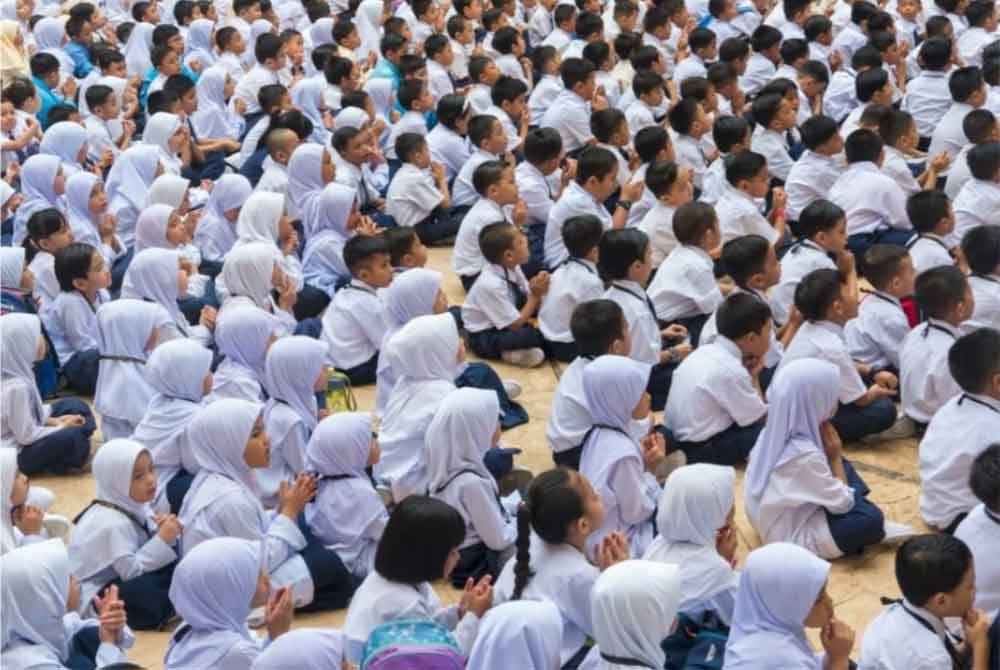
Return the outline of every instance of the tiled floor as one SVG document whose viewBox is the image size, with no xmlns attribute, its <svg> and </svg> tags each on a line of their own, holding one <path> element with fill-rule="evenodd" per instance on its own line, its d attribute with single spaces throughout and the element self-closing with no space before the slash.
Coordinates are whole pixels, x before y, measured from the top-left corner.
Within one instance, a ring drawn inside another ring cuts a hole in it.
<svg viewBox="0 0 1000 670">
<path fill-rule="evenodd" d="M 885 511 L 887 518 L 923 527 L 918 514 L 919 483 L 915 440 L 901 440 L 874 446 L 847 445 L 846 452 L 872 490 L 871 499 Z M 857 630 L 856 649 L 860 648 L 861 634 L 866 624 L 880 609 L 879 596 L 898 596 L 893 575 L 893 547 L 881 547 L 868 551 L 861 558 L 837 560 L 834 565 L 829 587 L 835 603 L 838 616 Z M 560 366 L 547 364 L 532 370 L 521 370 L 501 364 L 495 364 L 502 377 L 518 380 L 524 388 L 520 401 L 530 413 L 530 423 L 504 433 L 503 445 L 521 448 L 524 453 L 518 457 L 518 464 L 537 472 L 551 467 L 550 452 L 545 444 L 544 435 L 550 401 L 561 371 Z M 33 481 L 52 489 L 57 495 L 54 511 L 72 517 L 93 498 L 93 483 L 89 475 L 70 477 L 40 477 Z M 160 668 L 170 632 L 158 633 L 140 633 L 130 658 L 148 668 Z M 446 273 L 445 288 L 453 304 L 460 304 L 463 296 L 461 285 L 450 269 L 448 249 L 431 249 L 429 266 Z M 737 518 L 741 532 L 741 554 L 760 543 L 742 511 L 742 470 L 738 473 Z M 344 612 L 300 616 L 296 618 L 295 626 L 336 627 L 343 622 Z M 374 387 L 355 389 L 360 408 L 369 409 L 374 406 Z M 443 585 L 438 589 L 445 601 L 454 598 L 455 592 Z"/>
</svg>

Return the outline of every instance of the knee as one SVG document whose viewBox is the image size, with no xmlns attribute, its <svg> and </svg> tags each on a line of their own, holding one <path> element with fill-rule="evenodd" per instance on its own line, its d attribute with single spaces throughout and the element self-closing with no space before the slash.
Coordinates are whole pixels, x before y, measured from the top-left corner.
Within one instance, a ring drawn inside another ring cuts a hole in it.
<svg viewBox="0 0 1000 670">
<path fill-rule="evenodd" d="M 895 405 L 890 398 L 883 397 L 875 401 L 867 408 L 873 422 L 878 425 L 873 426 L 875 432 L 879 432 L 889 429 L 896 422 L 897 413 Z"/>
</svg>

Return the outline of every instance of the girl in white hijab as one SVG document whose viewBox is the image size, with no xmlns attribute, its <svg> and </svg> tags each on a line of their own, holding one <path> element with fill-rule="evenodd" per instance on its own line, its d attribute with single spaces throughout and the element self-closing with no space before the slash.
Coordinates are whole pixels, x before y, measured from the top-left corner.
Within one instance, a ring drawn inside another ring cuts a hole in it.
<svg viewBox="0 0 1000 670">
<path fill-rule="evenodd" d="M 147 204 L 146 208 L 141 212 L 136 222 L 135 237 L 135 251 L 140 252 L 146 249 L 155 248 L 172 249 L 178 246 L 173 242 L 184 235 L 183 222 L 179 214 L 175 208 L 166 204 Z M 173 175 L 163 175 L 158 180 Z"/>
<path fill-rule="evenodd" d="M 13 245 L 20 245 L 27 234 L 27 222 L 31 215 L 40 210 L 50 208 L 63 209 L 61 196 L 65 191 L 65 179 L 60 158 L 47 154 L 36 154 L 23 163 L 21 170 L 21 191 L 24 199 L 14 215 Z"/>
<path fill-rule="evenodd" d="M 5 667 L 33 670 L 67 670 L 66 664 L 74 661 L 102 667 L 129 662 L 123 650 L 132 647 L 134 638 L 127 626 L 124 605 L 117 597 L 117 589 L 112 586 L 101 602 L 101 609 L 107 613 L 105 620 L 81 619 L 76 612 L 80 598 L 80 586 L 71 575 L 69 558 L 63 541 L 54 539 L 25 546 L 7 553 L 0 560 L 0 571 L 3 575 L 2 606 L 4 614 L 2 644 L 2 653 Z M 92 655 L 86 650 L 99 641 L 96 654 Z"/>
<path fill-rule="evenodd" d="M 234 112 L 228 101 L 232 97 L 234 85 L 226 70 L 221 67 L 209 67 L 202 71 L 196 86 L 198 107 L 191 117 L 195 135 L 202 140 L 219 140 L 226 139 L 239 140 L 245 124 L 242 118 Z"/>
<path fill-rule="evenodd" d="M 821 670 L 824 666 L 822 656 L 814 653 L 805 635 L 805 627 L 824 629 L 820 640 L 827 640 L 834 623 L 842 626 L 834 617 L 833 603 L 826 590 L 831 565 L 800 546 L 779 542 L 759 548 L 749 554 L 742 575 L 731 628 L 725 653 L 725 670 L 756 670 L 763 667 Z"/>
<path fill-rule="evenodd" d="M 301 144 L 294 151 L 288 165 L 288 184 L 287 199 L 289 203 L 288 215 L 292 218 L 302 220 L 306 239 L 311 237 L 319 219 L 319 198 L 324 187 L 333 180 L 335 168 L 329 151 L 322 145 L 310 142 Z"/>
<path fill-rule="evenodd" d="M 73 76 L 74 68 L 73 60 L 64 48 L 66 41 L 66 36 L 63 19 L 52 17 L 47 17 L 40 20 L 34 25 L 33 34 L 37 48 L 35 53 L 49 53 L 58 59 L 60 63 L 60 71 L 62 79 Z"/>
<path fill-rule="evenodd" d="M 158 329 L 171 321 L 170 316 L 162 307 L 154 303 L 129 299 L 119 299 L 101 306 L 97 312 L 98 342 L 101 357 L 94 401 L 94 407 L 102 416 L 102 435 L 107 439 L 130 436 L 143 415 L 153 394 L 145 376 L 146 357 L 155 348 L 158 338 Z"/>
<path fill-rule="evenodd" d="M 154 393 L 142 418 L 132 434 L 132 438 L 150 449 L 157 479 L 156 494 L 151 504 L 156 511 L 178 513 L 185 494 L 199 468 L 189 434 L 189 425 L 192 419 L 201 409 L 204 396 L 212 389 L 212 374 L 210 368 L 212 361 L 212 352 L 191 340 L 179 339 L 159 345 L 148 358 L 146 365 L 147 380 Z"/>
<path fill-rule="evenodd" d="M 344 642 L 343 635 L 340 631 L 312 628 L 292 630 L 271 643 L 255 660 L 250 670 L 287 670 L 292 667 L 298 670 L 338 670 L 342 667 L 344 655 Z"/>
<path fill-rule="evenodd" d="M 187 52 L 184 58 L 184 65 L 190 67 L 191 62 L 197 60 L 202 66 L 202 76 L 215 65 L 217 58 L 212 40 L 215 29 L 215 23 L 208 19 L 201 18 L 193 21 L 188 27 L 186 42 Z"/>
<path fill-rule="evenodd" d="M 304 470 L 305 451 L 310 435 L 317 425 L 319 410 L 315 393 L 326 389 L 328 373 L 325 364 L 328 346 L 324 341 L 304 336 L 289 336 L 278 339 L 268 350 L 265 367 L 264 386 L 269 398 L 264 409 L 264 421 L 271 443 L 269 467 L 260 469 L 256 473 L 262 493 L 262 501 L 269 507 L 275 505 L 281 481 L 292 480 Z"/>
<path fill-rule="evenodd" d="M 394 368 L 399 376 L 390 396 L 381 424 L 380 439 L 382 458 L 375 468 L 376 478 L 389 484 L 394 499 L 398 501 L 413 493 L 424 493 L 427 488 L 426 458 L 424 444 L 426 431 L 444 398 L 456 388 L 454 381 L 456 369 L 464 357 L 464 350 L 454 319 L 450 314 L 420 316 L 399 330 L 389 342 L 388 347 Z"/>
<path fill-rule="evenodd" d="M 237 240 L 235 226 L 242 206 L 253 192 L 253 188 L 245 177 L 235 174 L 225 174 L 216 181 L 208 200 L 203 210 L 194 235 L 194 242 L 201 251 L 203 259 L 216 265 L 215 275 L 221 270 L 221 262 Z"/>
<path fill-rule="evenodd" d="M 145 22 L 136 22 L 130 34 L 124 49 L 124 55 L 127 68 L 127 72 L 130 77 L 138 77 L 142 81 L 153 67 L 150 55 L 153 45 L 153 32 L 156 26 Z"/>
<path fill-rule="evenodd" d="M 253 608 L 266 606 L 269 615 L 268 638 L 275 641 L 288 631 L 294 613 L 287 591 L 279 589 L 269 600 L 270 584 L 262 563 L 260 542 L 221 536 L 210 540 L 186 554 L 177 566 L 169 596 L 183 622 L 171 637 L 164 661 L 167 670 L 187 670 L 191 668 L 212 668 L 216 670 L 246 670 L 260 654 L 266 641 L 258 639 L 247 627 L 246 620 Z"/>
<path fill-rule="evenodd" d="M 257 402 L 262 401 L 266 358 L 268 350 L 277 337 L 279 323 L 273 316 L 256 307 L 246 306 L 237 306 L 220 312 L 216 325 L 215 338 L 219 353 L 226 356 L 215 372 L 211 399 L 236 398 Z"/>
<path fill-rule="evenodd" d="M 176 175 L 180 175 L 185 165 L 180 154 L 184 139 L 182 133 L 183 125 L 178 115 L 165 112 L 157 112 L 148 119 L 142 138 L 142 143 L 156 148 L 160 162 L 163 167 L 164 172 Z"/>
<path fill-rule="evenodd" d="M 660 487 L 652 474 L 657 460 L 662 459 L 663 438 L 654 432 L 638 442 L 628 433 L 632 420 L 643 420 L 650 412 L 650 396 L 646 391 L 650 366 L 625 357 L 608 355 L 599 358 L 586 367 L 583 373 L 583 390 L 595 424 L 583 441 L 580 470 L 592 483 L 604 502 L 605 518 L 601 529 L 588 539 L 588 552 L 594 552 L 598 544 L 612 532 L 623 532 L 629 543 L 633 555 L 640 556 L 653 540 L 653 524 Z"/>
<path fill-rule="evenodd" d="M 880 509 L 866 499 L 869 489 L 842 456 L 840 440 L 829 421 L 838 408 L 838 374 L 835 365 L 814 359 L 801 359 L 782 366 L 768 390 L 768 417 L 748 462 L 744 491 L 747 515 L 765 543 L 784 541 L 797 544 L 824 558 L 833 559 L 845 554 L 857 554 L 866 546 L 883 540 L 885 521 Z"/>
<path fill-rule="evenodd" d="M 501 604 L 492 608 L 483 619 L 469 661 L 469 667 L 481 670 L 506 670 L 511 667 L 526 670 L 557 670 L 561 667 L 559 642 L 562 638 L 563 622 L 558 608 L 550 601 L 520 601 Z"/>
<path fill-rule="evenodd" d="M 354 20 L 362 45 L 354 52 L 359 62 L 364 62 L 373 54 L 378 55 L 384 7 L 379 0 L 363 0 L 359 6 Z"/>
<path fill-rule="evenodd" d="M 313 123 L 313 131 L 308 140 L 325 147 L 330 143 L 331 133 L 328 127 L 329 113 L 323 95 L 327 85 L 325 78 L 313 78 L 301 79 L 291 90 L 291 97 L 293 104 Z"/>
<path fill-rule="evenodd" d="M 0 353 L 2 376 L 0 390 L 0 448 L 17 449 L 19 469 L 29 475 L 43 471 L 62 472 L 82 467 L 90 456 L 90 438 L 95 428 L 93 416 L 88 407 L 77 398 L 64 398 L 49 406 L 42 403 L 33 371 L 33 363 L 43 357 L 47 346 L 42 334 L 41 322 L 36 315 L 12 313 L 0 317 Z"/>
<path fill-rule="evenodd" d="M 505 508 L 500 498 L 496 481 L 484 463 L 485 454 L 497 444 L 500 437 L 499 402 L 495 393 L 486 390 L 464 388 L 452 391 L 440 404 L 426 432 L 425 441 L 429 494 L 449 504 L 461 513 L 466 525 L 465 539 L 460 549 L 461 559 L 452 574 L 452 585 L 460 588 L 469 577 L 477 580 L 488 573 L 495 581 L 501 568 L 513 554 L 517 531 L 516 521 Z"/>
<path fill-rule="evenodd" d="M 262 242 L 253 242 L 233 249 L 226 258 L 221 274 L 216 277 L 216 287 L 224 286 L 227 294 L 220 314 L 237 306 L 249 306 L 256 307 L 276 317 L 285 332 L 293 332 L 296 324 L 295 317 L 288 311 L 279 307 L 271 295 L 271 290 L 279 290 L 279 303 L 283 302 L 284 296 L 279 289 L 285 284 L 277 282 L 287 282 L 275 257 L 273 246 Z"/>
<path fill-rule="evenodd" d="M 96 616 L 92 599 L 112 583 L 118 586 L 120 598 L 125 602 L 131 626 L 140 630 L 156 629 L 167 621 L 174 611 L 167 596 L 176 555 L 174 545 L 181 529 L 173 515 L 154 515 L 149 503 L 155 496 L 156 480 L 151 454 L 141 443 L 128 439 L 112 439 L 101 446 L 93 460 L 94 499 L 76 519 L 69 550 L 71 571 L 81 584 L 80 610 L 82 615 Z"/>
<path fill-rule="evenodd" d="M 42 512 L 38 509 L 30 510 L 29 495 L 31 488 L 28 476 L 18 470 L 17 453 L 14 449 L 0 449 L 0 556 L 20 546 L 46 540 L 42 524 Z M 28 521 L 27 516 L 33 517 Z"/>
<path fill-rule="evenodd" d="M 106 244 L 100 229 L 109 206 L 103 183 L 95 174 L 87 171 L 81 171 L 71 177 L 66 182 L 67 222 L 73 234 L 74 241 L 86 243 L 101 251 L 109 268 L 116 259 L 126 253 L 125 245 L 115 232 Z"/>
<path fill-rule="evenodd" d="M 213 342 L 211 330 L 215 323 L 203 315 L 199 325 L 191 326 L 178 304 L 178 300 L 186 291 L 189 279 L 187 272 L 181 265 L 179 253 L 175 250 L 162 248 L 148 248 L 136 254 L 130 263 L 123 282 L 121 297 L 151 301 L 163 307 L 171 316 L 171 321 L 160 330 L 160 342 L 179 338 L 192 338 L 207 347 Z"/>
<path fill-rule="evenodd" d="M 366 111 L 357 107 L 348 107 L 341 110 L 334 119 L 334 130 L 338 130 L 346 127 L 354 128 L 360 130 L 372 120 Z"/>
<path fill-rule="evenodd" d="M 597 646 L 590 656 L 600 656 L 600 662 L 595 667 L 601 670 L 629 670 L 633 668 L 662 669 L 666 659 L 661 643 L 673 630 L 680 600 L 681 581 L 678 566 L 630 559 L 610 567 L 598 578 L 590 594 L 595 636 Z"/>
<path fill-rule="evenodd" d="M 658 535 L 642 558 L 646 560 L 679 565 L 681 588 L 678 610 L 698 620 L 705 611 L 714 611 L 725 625 L 731 624 L 740 575 L 732 568 L 737 541 L 733 523 L 735 488 L 735 472 L 733 468 L 706 464 L 694 464 L 679 468 L 669 475 L 660 498 L 657 515 Z"/>
<path fill-rule="evenodd" d="M 319 479 L 316 498 L 306 506 L 305 518 L 310 530 L 326 546 L 337 553 L 347 568 L 356 578 L 363 579 L 374 567 L 376 549 L 389 517 L 385 506 L 372 484 L 365 469 L 377 462 L 380 454 L 378 441 L 374 436 L 371 416 L 361 412 L 344 412 L 331 415 L 318 424 L 309 441 L 306 451 L 305 470 L 317 475 Z"/>
<path fill-rule="evenodd" d="M 312 231 L 306 245 L 303 261 L 303 270 L 305 278 L 309 284 L 322 290 L 332 297 L 338 285 L 351 276 L 343 260 L 343 245 L 351 235 L 352 217 L 357 211 L 355 207 L 357 190 L 335 182 L 326 186 L 321 193 L 316 211 L 318 218 L 311 226 Z"/>
<path fill-rule="evenodd" d="M 50 125 L 44 134 L 39 149 L 40 154 L 57 156 L 61 161 L 64 175 L 67 179 L 80 172 L 84 169 L 83 165 L 87 155 L 87 131 L 81 124 L 70 121 L 63 121 Z"/>
<path fill-rule="evenodd" d="M 2 304 L 4 313 L 9 311 L 31 313 L 37 310 L 32 294 L 35 282 L 33 273 L 25 261 L 25 247 L 0 247 L 0 290 L 2 290 Z"/>
<path fill-rule="evenodd" d="M 117 157 L 107 177 L 106 190 L 109 202 L 108 209 L 117 218 L 116 230 L 127 247 L 134 245 L 134 232 L 138 216 L 145 207 L 147 192 L 155 178 L 163 172 L 159 151 L 156 147 L 140 144 L 128 148 Z"/>
</svg>

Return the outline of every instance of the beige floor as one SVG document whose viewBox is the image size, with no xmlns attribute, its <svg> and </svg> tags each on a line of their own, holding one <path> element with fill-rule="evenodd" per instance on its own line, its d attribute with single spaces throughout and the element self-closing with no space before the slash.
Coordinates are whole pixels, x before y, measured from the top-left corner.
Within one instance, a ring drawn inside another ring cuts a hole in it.
<svg viewBox="0 0 1000 670">
<path fill-rule="evenodd" d="M 871 499 L 885 511 L 887 517 L 924 528 L 918 513 L 919 486 L 915 440 L 902 440 L 870 447 L 849 444 L 845 450 L 872 489 Z M 857 630 L 856 649 L 860 647 L 861 634 L 865 626 L 880 609 L 879 596 L 898 596 L 893 573 L 893 548 L 879 547 L 868 551 L 860 558 L 838 560 L 834 565 L 829 587 L 835 603 L 838 616 Z M 501 364 L 495 364 L 502 377 L 519 380 L 524 390 L 520 399 L 532 417 L 530 423 L 504 433 L 503 445 L 521 448 L 524 453 L 518 457 L 518 464 L 537 472 L 551 467 L 550 453 L 545 443 L 544 435 L 550 400 L 561 372 L 560 366 L 546 364 L 534 370 L 521 370 Z M 57 495 L 54 511 L 69 516 L 77 514 L 93 497 L 93 483 L 88 475 L 69 477 L 39 477 L 33 481 L 52 489 Z M 149 668 L 159 668 L 170 632 L 158 633 L 139 633 L 137 643 L 130 655 L 131 659 Z M 452 303 L 461 303 L 463 295 L 461 285 L 450 269 L 448 249 L 433 249 L 429 266 L 447 273 L 446 290 Z M 741 556 L 759 542 L 742 511 L 742 470 L 738 473 L 737 518 L 741 532 Z M 344 612 L 297 616 L 295 626 L 338 626 L 343 622 Z M 356 389 L 360 408 L 369 409 L 374 406 L 374 387 Z M 442 585 L 438 590 L 445 600 L 451 600 L 456 592 Z"/>
</svg>

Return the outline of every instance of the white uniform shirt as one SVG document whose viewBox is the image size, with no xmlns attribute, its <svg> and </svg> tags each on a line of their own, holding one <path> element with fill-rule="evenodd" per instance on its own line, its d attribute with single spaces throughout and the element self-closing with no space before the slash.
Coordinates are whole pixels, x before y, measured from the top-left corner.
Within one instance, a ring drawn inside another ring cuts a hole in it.
<svg viewBox="0 0 1000 670">
<path fill-rule="evenodd" d="M 257 113 L 261 111 L 258 99 L 258 95 L 261 88 L 266 85 L 281 84 L 287 87 L 291 85 L 291 80 L 284 70 L 278 72 L 271 70 L 260 64 L 255 64 L 237 83 L 234 96 L 243 100 L 246 105 L 245 115 Z"/>
<path fill-rule="evenodd" d="M 995 560 L 1000 553 L 1000 516 L 987 510 L 983 504 L 978 504 L 958 527 L 955 532 L 955 537 L 965 542 L 969 547 L 974 557 L 976 568 L 976 606 L 985 610 L 991 619 L 995 620 L 1000 608 L 1000 561 Z"/>
<path fill-rule="evenodd" d="M 992 181 L 988 181 L 972 178 L 967 181 L 953 202 L 953 208 L 955 219 L 955 229 L 948 239 L 949 243 L 955 245 L 960 244 L 962 238 L 966 232 L 977 226 L 997 223 L 995 215 L 1000 209 L 1000 184 Z"/>
<path fill-rule="evenodd" d="M 916 274 L 918 275 L 927 270 L 936 267 L 954 265 L 954 260 L 951 255 L 947 244 L 944 239 L 932 234 L 924 233 L 910 240 L 908 248 Z"/>
<path fill-rule="evenodd" d="M 61 292 L 42 314 L 42 321 L 58 357 L 60 366 L 65 366 L 73 355 L 80 352 L 98 348 L 96 310 L 108 299 L 99 292 L 96 304 L 92 305 L 79 291 Z"/>
<path fill-rule="evenodd" d="M 515 303 L 515 286 L 527 296 L 529 288 L 527 281 L 520 267 L 510 269 L 497 265 L 489 264 L 484 267 L 478 278 L 471 288 L 462 307 L 462 316 L 466 330 L 473 334 L 494 329 L 499 330 L 507 328 L 520 317 L 520 312 Z"/>
<path fill-rule="evenodd" d="M 953 159 L 968 141 L 963 129 L 963 122 L 966 115 L 975 108 L 963 102 L 953 102 L 947 111 L 934 128 L 927 155 L 933 156 L 944 151 Z"/>
<path fill-rule="evenodd" d="M 678 63 L 674 71 L 673 79 L 678 85 L 686 79 L 693 77 L 707 77 L 707 68 L 704 60 L 692 52 L 688 57 Z"/>
<path fill-rule="evenodd" d="M 947 632 L 943 621 L 926 610 L 905 602 L 892 605 L 883 610 L 866 628 L 862 642 L 859 670 L 938 670 L 952 667 L 953 662 L 945 647 L 944 640 Z"/>
<path fill-rule="evenodd" d="M 712 259 L 703 249 L 694 246 L 682 245 L 676 247 L 661 265 L 647 291 L 656 311 L 659 320 L 668 322 L 700 315 L 711 314 L 724 300 L 714 276 Z"/>
<path fill-rule="evenodd" d="M 958 37 L 957 44 L 958 51 L 961 58 L 967 66 L 982 67 L 982 52 L 984 47 L 998 39 L 995 33 L 990 33 L 981 27 L 970 27 Z"/>
<path fill-rule="evenodd" d="M 902 190 L 907 198 L 923 189 L 917 181 L 909 167 L 905 154 L 890 146 L 885 146 L 882 168 L 883 173 L 891 177 Z"/>
<path fill-rule="evenodd" d="M 839 383 L 838 397 L 841 404 L 851 404 L 866 394 L 867 389 L 848 350 L 843 330 L 840 326 L 828 321 L 804 322 L 786 349 L 782 364 L 801 358 L 818 358 L 834 364 L 838 369 L 840 378 Z"/>
<path fill-rule="evenodd" d="M 640 99 L 635 99 L 625 108 L 625 113 L 630 133 L 633 137 L 642 129 L 656 125 L 656 118 L 655 111 L 646 103 Z"/>
<path fill-rule="evenodd" d="M 415 133 L 426 137 L 428 131 L 425 119 L 423 113 L 418 111 L 406 111 L 399 119 L 396 123 L 391 126 L 389 136 L 387 140 L 385 155 L 388 160 L 395 160 L 398 158 L 395 150 L 395 143 L 399 136 L 405 133 Z"/>
<path fill-rule="evenodd" d="M 456 177 L 452 187 L 451 200 L 452 207 L 467 206 L 472 206 L 480 197 L 473 186 L 472 179 L 476 168 L 488 161 L 500 160 L 499 156 L 485 151 L 479 148 L 473 148 L 471 153 L 462 166 Z"/>
<path fill-rule="evenodd" d="M 462 221 L 457 234 L 452 255 L 452 269 L 460 276 L 473 276 L 481 272 L 487 264 L 479 246 L 479 234 L 484 227 L 492 223 L 509 222 L 500 205 L 486 197 L 481 197 L 466 214 Z"/>
<path fill-rule="evenodd" d="M 722 196 L 715 206 L 715 210 L 718 217 L 723 243 L 747 235 L 760 235 L 773 245 L 780 239 L 777 231 L 772 225 L 761 213 L 752 197 L 727 183 Z"/>
<path fill-rule="evenodd" d="M 912 230 L 906 210 L 906 196 L 897 183 L 890 177 L 882 173 L 875 163 L 864 161 L 849 165 L 831 189 L 828 196 L 830 201 L 844 209 L 847 218 L 849 235 L 874 232 L 881 229 L 892 228 L 903 230 Z"/>
<path fill-rule="evenodd" d="M 641 220 L 639 227 L 650 239 L 652 261 L 653 267 L 659 267 L 677 246 L 678 242 L 674 234 L 672 224 L 674 214 L 676 210 L 660 201 L 656 201 L 656 203 Z"/>
<path fill-rule="evenodd" d="M 529 123 L 534 126 L 542 126 L 542 118 L 547 110 L 565 89 L 559 75 L 543 75 L 532 91 L 528 99 Z"/>
<path fill-rule="evenodd" d="M 789 220 L 797 221 L 803 209 L 816 200 L 827 197 L 832 187 L 846 167 L 839 162 L 836 157 L 819 154 L 807 149 L 803 154 L 791 167 L 784 188 L 787 195 L 787 215 Z"/>
<path fill-rule="evenodd" d="M 824 114 L 839 122 L 846 118 L 860 103 L 856 95 L 855 82 L 857 73 L 846 65 L 833 74 L 826 92 L 823 97 L 823 106 Z"/>
<path fill-rule="evenodd" d="M 450 180 L 456 177 L 471 154 L 471 150 L 468 140 L 440 122 L 427 134 L 427 140 L 433 161 L 441 163 L 445 168 L 447 177 Z"/>
<path fill-rule="evenodd" d="M 959 329 L 941 320 L 932 318 L 912 329 L 903 342 L 900 357 L 900 395 L 903 412 L 914 420 L 924 423 L 929 422 L 935 413 L 950 399 L 961 392 L 950 371 L 948 364 L 948 351 L 959 335 Z"/>
<path fill-rule="evenodd" d="M 899 352 L 901 344 L 910 329 L 907 317 L 898 298 L 882 292 L 877 291 L 868 294 L 863 298 L 859 307 L 858 316 L 847 323 L 844 329 L 849 351 L 853 359 L 864 364 L 879 367 L 891 366 L 899 369 Z"/>
<path fill-rule="evenodd" d="M 428 170 L 422 170 L 411 163 L 404 163 L 396 173 L 387 192 L 386 205 L 386 213 L 393 217 L 399 226 L 413 226 L 427 218 L 435 208 L 439 206 L 443 200 L 443 196 L 437 187 L 432 176 Z"/>
<path fill-rule="evenodd" d="M 331 303 L 323 315 L 322 339 L 329 344 L 328 360 L 331 364 L 341 370 L 353 368 L 364 363 L 377 354 L 386 328 L 383 321 L 383 306 L 374 288 L 358 279 L 353 279 L 350 283 L 335 294 Z"/>
<path fill-rule="evenodd" d="M 547 267 L 554 268 L 567 259 L 569 255 L 562 239 L 562 227 L 564 222 L 571 217 L 581 215 L 595 215 L 600 219 L 606 230 L 612 229 L 613 219 L 602 203 L 597 201 L 593 196 L 575 181 L 571 181 L 564 190 L 559 199 L 551 209 L 546 226 L 544 240 L 544 259 Z"/>
<path fill-rule="evenodd" d="M 426 59 L 427 75 L 427 82 L 428 90 L 434 99 L 435 103 L 439 102 L 441 98 L 446 95 L 454 93 L 454 87 L 449 72 L 444 66 L 432 59 Z"/>
<path fill-rule="evenodd" d="M 955 200 L 962 188 L 972 177 L 967 160 L 968 152 L 975 146 L 971 144 L 966 144 L 955 157 L 949 167 L 944 190 L 951 201 Z"/>
<path fill-rule="evenodd" d="M 700 141 L 688 135 L 677 135 L 673 138 L 676 155 L 677 166 L 690 168 L 692 172 L 692 180 L 694 187 L 700 191 L 703 186 L 704 175 L 708 167 Z"/>
<path fill-rule="evenodd" d="M 764 156 L 767 160 L 767 165 L 770 176 L 786 182 L 794 164 L 794 162 L 790 155 L 784 134 L 758 125 L 753 132 L 751 144 L 751 150 Z"/>
<path fill-rule="evenodd" d="M 781 277 L 778 284 L 771 289 L 770 303 L 775 321 L 781 324 L 787 323 L 791 308 L 794 304 L 794 292 L 802 278 L 815 270 L 822 269 L 836 269 L 836 264 L 831 260 L 826 251 L 810 240 L 803 240 L 791 248 L 781 259 Z"/>
<path fill-rule="evenodd" d="M 654 365 L 659 364 L 662 345 L 662 336 L 656 317 L 655 308 L 641 285 L 636 282 L 624 280 L 615 280 L 604 294 L 604 298 L 615 301 L 622 309 L 627 323 L 631 342 L 630 358 L 642 362 Z"/>
<path fill-rule="evenodd" d="M 753 52 L 748 59 L 745 73 L 739 77 L 739 87 L 748 98 L 755 96 L 774 76 L 776 71 L 776 66 L 769 60 L 759 53 Z"/>
<path fill-rule="evenodd" d="M 560 134 L 564 151 L 569 152 L 582 148 L 594 138 L 590 128 L 591 105 L 589 101 L 584 100 L 574 92 L 569 90 L 563 90 L 553 101 L 542 117 L 541 126 L 556 129 Z"/>
<path fill-rule="evenodd" d="M 772 368 L 779 365 L 784 353 L 784 349 L 777 337 L 777 329 L 773 326 L 769 332 L 769 345 L 764 364 L 766 368 Z M 699 346 L 713 342 L 718 336 L 716 319 L 718 312 L 718 307 L 703 324 L 699 339 Z M 746 290 L 736 285 L 729 294 L 730 296 L 739 293 L 747 293 L 754 296 L 764 303 L 768 304 L 767 296 L 753 289 Z"/>
<path fill-rule="evenodd" d="M 902 102 L 902 109 L 911 113 L 917 126 L 919 135 L 923 137 L 931 137 L 935 129 L 951 106 L 953 101 L 948 86 L 948 73 L 941 71 L 924 70 L 920 74 L 909 81 Z"/>
<path fill-rule="evenodd" d="M 963 326 L 963 333 L 975 328 L 988 327 L 1000 330 L 1000 277 L 993 275 L 971 275 L 968 280 L 974 299 L 974 309 L 972 317 Z"/>
<path fill-rule="evenodd" d="M 526 224 L 531 225 L 545 225 L 548 221 L 550 212 L 555 203 L 553 193 L 552 177 L 556 174 L 545 176 L 536 166 L 525 160 L 518 165 L 515 170 L 515 178 L 518 188 L 519 197 L 525 204 L 528 214 Z"/>
<path fill-rule="evenodd" d="M 582 302 L 601 298 L 605 289 L 597 270 L 596 264 L 586 259 L 570 258 L 551 275 L 549 290 L 542 300 L 538 315 L 539 328 L 546 340 L 567 343 L 573 342 L 570 324 L 573 311 Z"/>
</svg>

